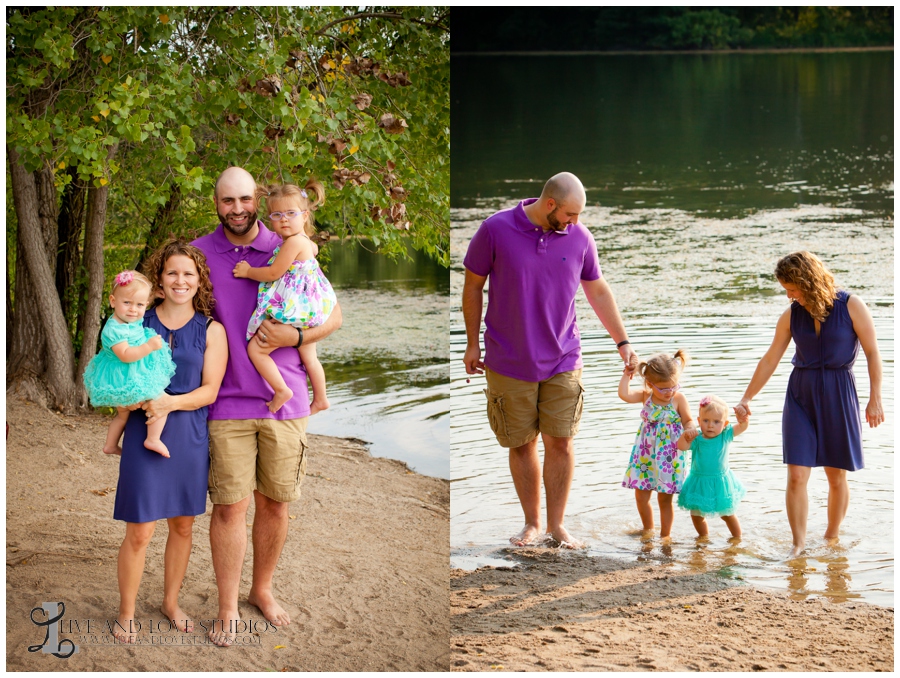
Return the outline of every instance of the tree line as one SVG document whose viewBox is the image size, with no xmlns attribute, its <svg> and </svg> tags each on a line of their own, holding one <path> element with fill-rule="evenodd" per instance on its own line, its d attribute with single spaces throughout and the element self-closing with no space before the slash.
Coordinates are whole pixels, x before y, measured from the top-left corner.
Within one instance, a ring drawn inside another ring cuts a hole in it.
<svg viewBox="0 0 900 678">
<path fill-rule="evenodd" d="M 462 7 L 453 9 L 453 52 L 482 52 L 607 51 L 856 47 L 893 45 L 893 7 L 764 7 L 736 7 Z"/>
<path fill-rule="evenodd" d="M 328 199 L 317 215 L 318 225 L 336 236 L 365 236 L 387 255 L 404 256 L 410 245 L 446 265 L 449 261 L 449 14 L 448 8 L 302 7 L 39 7 L 6 9 L 7 127 L 7 385 L 45 398 L 50 406 L 65 411 L 87 404 L 80 376 L 96 350 L 108 278 L 122 268 L 137 268 L 146 255 L 172 234 L 189 238 L 211 231 L 216 222 L 212 198 L 215 177 L 229 165 L 243 166 L 262 183 L 302 183 L 313 175 L 328 186 Z"/>
</svg>

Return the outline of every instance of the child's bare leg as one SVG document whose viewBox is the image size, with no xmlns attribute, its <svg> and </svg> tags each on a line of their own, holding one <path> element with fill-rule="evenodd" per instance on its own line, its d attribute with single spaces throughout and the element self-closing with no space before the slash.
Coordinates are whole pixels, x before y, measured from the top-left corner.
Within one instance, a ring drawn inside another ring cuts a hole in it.
<svg viewBox="0 0 900 678">
<path fill-rule="evenodd" d="M 251 340 L 248 346 L 248 355 L 259 373 L 275 392 L 272 400 L 266 404 L 271 412 L 276 412 L 289 400 L 293 397 L 293 392 L 287 385 L 279 371 L 277 365 L 269 355 L 274 348 L 263 349 L 256 341 Z"/>
<path fill-rule="evenodd" d="M 106 440 L 104 444 L 103 450 L 104 454 L 120 455 L 122 451 L 119 443 L 127 423 L 130 412 L 127 408 L 119 407 L 116 415 L 108 428 Z"/>
<path fill-rule="evenodd" d="M 734 515 L 729 516 L 722 516 L 723 521 L 725 522 L 729 529 L 733 537 L 741 537 L 742 534 L 740 524 L 738 518 Z"/>
<path fill-rule="evenodd" d="M 660 537 L 666 538 L 670 536 L 674 520 L 674 516 L 673 501 L 674 495 L 658 492 L 658 501 L 660 513 L 660 520 L 661 524 Z"/>
<path fill-rule="evenodd" d="M 649 531 L 654 529 L 654 521 L 653 512 L 650 504 L 650 500 L 653 492 L 649 490 L 643 490 L 635 489 L 635 497 L 638 513 L 639 513 L 644 531 Z"/>
<path fill-rule="evenodd" d="M 299 346 L 300 357 L 309 378 L 312 387 L 313 395 L 313 399 L 310 405 L 310 415 L 314 415 L 318 412 L 329 408 L 330 406 L 326 396 L 326 379 L 324 369 L 317 357 L 316 342 Z"/>
<path fill-rule="evenodd" d="M 153 423 L 147 425 L 147 436 L 143 445 L 148 449 L 154 451 L 167 458 L 170 456 L 167 446 L 162 442 L 160 437 L 165 425 L 167 419 L 167 415 L 163 415 Z"/>
<path fill-rule="evenodd" d="M 704 537 L 708 536 L 708 525 L 705 517 L 700 515 L 696 515 L 692 512 L 691 517 L 692 521 L 697 532 L 699 537 Z"/>
</svg>

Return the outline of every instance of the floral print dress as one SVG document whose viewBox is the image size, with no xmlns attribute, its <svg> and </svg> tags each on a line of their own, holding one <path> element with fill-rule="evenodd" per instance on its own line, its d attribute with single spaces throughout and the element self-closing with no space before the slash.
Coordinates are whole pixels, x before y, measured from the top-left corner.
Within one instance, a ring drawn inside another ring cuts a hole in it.
<svg viewBox="0 0 900 678">
<path fill-rule="evenodd" d="M 316 259 L 313 258 L 305 261 L 294 261 L 282 277 L 273 282 L 260 282 L 256 309 L 248 324 L 246 339 L 250 340 L 266 317 L 304 329 L 321 325 L 330 315 L 336 303 L 336 297 L 332 287 L 322 271 Z M 267 265 L 271 266 L 280 250 L 280 245 L 274 252 Z"/>
<path fill-rule="evenodd" d="M 645 403 L 641 412 L 641 423 L 622 484 L 625 488 L 656 491 L 667 494 L 675 494 L 680 492 L 685 478 L 685 453 L 677 448 L 677 442 L 683 432 L 682 421 L 673 403 L 658 405 L 653 402 L 651 396 Z"/>
</svg>

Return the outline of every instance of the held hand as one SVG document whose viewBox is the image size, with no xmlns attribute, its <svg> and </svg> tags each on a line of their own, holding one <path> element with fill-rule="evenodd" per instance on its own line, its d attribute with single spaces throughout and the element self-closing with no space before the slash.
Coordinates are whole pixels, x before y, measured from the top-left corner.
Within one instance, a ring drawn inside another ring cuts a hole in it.
<svg viewBox="0 0 900 678">
<path fill-rule="evenodd" d="M 733 409 L 740 422 L 740 416 L 750 416 L 752 413 L 749 404 L 749 400 L 741 400 Z"/>
<path fill-rule="evenodd" d="M 626 344 L 618 349 L 619 353 L 622 358 L 624 363 L 635 370 L 640 362 L 636 353 L 633 349 L 630 344 Z"/>
<path fill-rule="evenodd" d="M 175 402 L 173 397 L 164 392 L 159 398 L 145 402 L 141 405 L 147 415 L 147 424 L 153 423 L 162 416 L 166 415 L 175 410 Z"/>
<path fill-rule="evenodd" d="M 233 272 L 233 276 L 240 278 L 244 278 L 248 277 L 248 274 L 251 267 L 246 261 L 241 261 L 234 267 Z"/>
<path fill-rule="evenodd" d="M 270 318 L 266 318 L 262 323 L 254 336 L 259 345 L 264 348 L 279 348 L 287 346 L 294 347 L 298 339 L 298 330 L 292 326 L 284 324 Z"/>
<path fill-rule="evenodd" d="M 627 375 L 629 379 L 633 378 L 636 369 L 636 365 L 631 364 L 627 364 L 623 369 L 623 375 Z"/>
<path fill-rule="evenodd" d="M 883 410 L 880 401 L 870 400 L 866 407 L 866 420 L 870 427 L 875 428 L 885 421 Z"/>
<path fill-rule="evenodd" d="M 691 428 L 684 430 L 683 435 L 686 441 L 691 442 L 699 435 L 700 431 L 696 428 Z"/>
<path fill-rule="evenodd" d="M 750 416 L 749 412 L 744 406 L 738 405 L 733 408 L 734 412 L 739 424 L 743 424 L 748 422 Z"/>
<path fill-rule="evenodd" d="M 163 341 L 161 336 L 156 335 L 148 340 L 147 344 L 151 347 L 151 351 L 160 350 L 163 346 Z"/>
<path fill-rule="evenodd" d="M 484 364 L 481 360 L 481 353 L 480 346 L 475 346 L 467 347 L 463 359 L 466 371 L 469 374 L 483 374 Z"/>
</svg>

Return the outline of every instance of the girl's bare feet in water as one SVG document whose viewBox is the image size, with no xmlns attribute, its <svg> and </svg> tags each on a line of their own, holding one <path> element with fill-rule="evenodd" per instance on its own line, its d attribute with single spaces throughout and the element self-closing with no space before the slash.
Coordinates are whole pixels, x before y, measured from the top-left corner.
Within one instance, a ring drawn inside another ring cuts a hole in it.
<svg viewBox="0 0 900 678">
<path fill-rule="evenodd" d="M 267 406 L 270 412 L 275 413 L 289 400 L 293 397 L 293 390 L 286 388 L 282 391 L 276 391 L 272 400 L 267 403 Z"/>
<path fill-rule="evenodd" d="M 314 397 L 314 398 L 310 404 L 310 417 L 318 412 L 329 409 L 330 405 L 329 401 L 325 397 L 319 398 Z"/>
<path fill-rule="evenodd" d="M 177 604 L 174 608 L 168 608 L 164 605 L 160 605 L 160 610 L 171 622 L 180 633 L 192 633 L 194 629 L 194 624 L 181 609 Z"/>
<path fill-rule="evenodd" d="M 170 454 L 166 445 L 160 440 L 152 440 L 148 438 L 144 443 L 144 447 L 159 454 L 164 457 L 169 458 Z"/>
<path fill-rule="evenodd" d="M 585 543 L 576 539 L 569 534 L 565 527 L 561 526 L 555 530 L 551 531 L 552 538 L 558 543 L 560 548 L 577 549 L 585 548 Z"/>
<path fill-rule="evenodd" d="M 137 633 L 136 632 L 133 616 L 118 616 L 113 627 L 113 636 L 119 643 L 131 644 L 135 643 Z"/>
<path fill-rule="evenodd" d="M 530 545 L 541 535 L 541 527 L 538 525 L 532 525 L 526 524 L 522 531 L 515 536 L 510 538 L 509 541 L 512 545 L 520 547 Z"/>
</svg>

